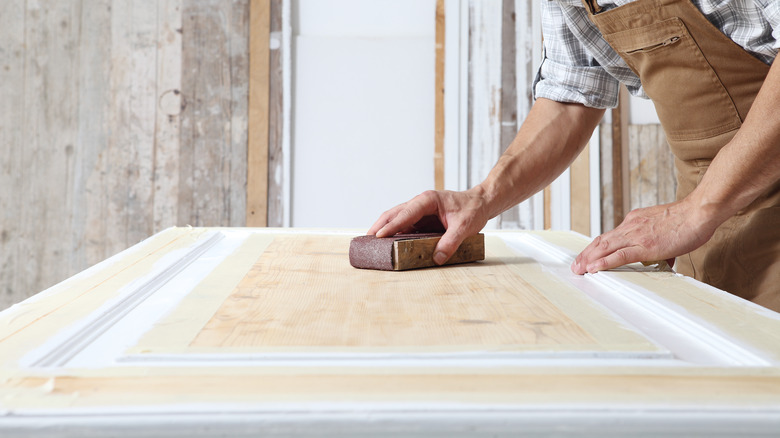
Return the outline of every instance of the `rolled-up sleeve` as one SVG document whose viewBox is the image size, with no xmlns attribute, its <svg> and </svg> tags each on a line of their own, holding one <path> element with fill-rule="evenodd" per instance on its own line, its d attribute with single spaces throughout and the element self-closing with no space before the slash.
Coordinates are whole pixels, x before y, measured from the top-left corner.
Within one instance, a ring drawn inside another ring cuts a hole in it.
<svg viewBox="0 0 780 438">
<path fill-rule="evenodd" d="M 596 108 L 609 108 L 617 106 L 619 81 L 602 67 L 573 33 L 559 4 L 554 1 L 542 1 L 542 27 L 544 39 L 544 57 L 533 84 L 534 98 L 545 98 L 561 102 L 573 102 Z M 583 23 L 572 23 L 576 26 Z M 599 33 L 596 38 L 602 39 Z"/>
<path fill-rule="evenodd" d="M 780 47 L 780 1 L 774 0 L 756 0 L 756 5 L 759 7 L 764 18 L 768 22 L 772 29 L 771 33 L 774 40 L 771 47 L 777 51 Z"/>
</svg>

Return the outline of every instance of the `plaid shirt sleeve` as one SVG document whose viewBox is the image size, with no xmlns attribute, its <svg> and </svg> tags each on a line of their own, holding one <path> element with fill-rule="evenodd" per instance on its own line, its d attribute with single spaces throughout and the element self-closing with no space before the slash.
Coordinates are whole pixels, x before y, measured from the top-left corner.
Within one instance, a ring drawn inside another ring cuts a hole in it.
<svg viewBox="0 0 780 438">
<path fill-rule="evenodd" d="M 534 98 L 545 98 L 562 102 L 574 102 L 597 108 L 610 108 L 617 106 L 619 83 L 624 83 L 631 94 L 646 98 L 640 80 L 603 38 L 600 32 L 590 20 L 580 0 L 541 0 L 542 28 L 544 39 L 544 58 L 533 84 Z M 712 24 L 736 43 L 767 64 L 772 64 L 780 47 L 780 0 L 691 0 L 694 4 L 709 20 Z M 628 3 L 633 0 L 600 0 L 599 4 L 606 9 Z"/>
<path fill-rule="evenodd" d="M 617 106 L 619 81 L 608 73 L 580 41 L 567 24 L 567 18 L 559 2 L 542 0 L 542 28 L 544 40 L 544 58 L 535 78 L 533 88 L 535 98 L 546 98 L 554 101 L 579 103 L 596 108 L 609 108 Z M 594 34 L 587 35 L 587 31 L 584 27 L 591 22 L 584 16 L 587 23 L 579 22 L 579 30 L 586 33 L 585 37 L 602 39 L 597 29 L 593 28 Z M 606 50 L 612 51 L 605 41 Z"/>
<path fill-rule="evenodd" d="M 772 37 L 770 46 L 774 51 L 775 56 L 780 48 L 780 1 L 776 0 L 756 0 L 755 3 L 764 19 L 768 22 L 772 29 L 771 33 Z M 774 59 L 773 57 L 767 62 L 771 63 Z"/>
</svg>

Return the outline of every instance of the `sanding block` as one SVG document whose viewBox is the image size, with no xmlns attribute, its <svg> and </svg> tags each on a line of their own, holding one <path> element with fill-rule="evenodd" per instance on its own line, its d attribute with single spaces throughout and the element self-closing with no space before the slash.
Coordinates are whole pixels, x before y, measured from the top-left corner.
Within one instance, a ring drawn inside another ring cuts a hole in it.
<svg viewBox="0 0 780 438">
<path fill-rule="evenodd" d="M 437 266 L 433 260 L 434 250 L 442 235 L 441 233 L 421 233 L 417 234 L 399 234 L 391 237 L 379 238 L 370 235 L 353 238 L 350 244 L 349 254 L 350 264 L 356 268 L 395 271 Z M 466 239 L 445 265 L 466 263 L 485 259 L 484 234 L 477 234 Z"/>
</svg>

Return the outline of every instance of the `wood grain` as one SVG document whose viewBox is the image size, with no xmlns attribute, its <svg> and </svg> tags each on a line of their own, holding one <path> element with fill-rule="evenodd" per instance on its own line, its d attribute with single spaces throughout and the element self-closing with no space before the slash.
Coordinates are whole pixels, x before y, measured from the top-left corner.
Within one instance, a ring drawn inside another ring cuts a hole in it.
<svg viewBox="0 0 780 438">
<path fill-rule="evenodd" d="M 362 351 L 458 351 L 474 348 L 487 348 L 505 350 L 534 350 L 538 349 L 599 350 L 601 345 L 614 344 L 616 338 L 596 339 L 546 298 L 545 294 L 523 278 L 553 275 L 540 270 L 536 264 L 516 253 L 514 257 L 502 256 L 501 261 L 488 259 L 483 263 L 426 270 L 391 272 L 352 269 L 349 265 L 346 253 L 350 238 L 341 236 L 283 236 L 279 235 L 268 247 L 230 296 L 226 299 L 190 345 L 196 348 L 241 348 L 259 351 L 278 349 L 297 351 L 301 348 L 340 351 L 358 348 Z M 578 310 L 580 318 L 596 320 L 600 310 L 584 308 Z M 607 321 L 615 334 L 623 331 L 617 323 Z M 646 348 L 646 343 L 639 338 L 637 348 Z"/>
<path fill-rule="evenodd" d="M 631 209 L 646 207 L 675 201 L 676 183 L 673 155 L 668 145 L 662 128 L 658 125 L 630 125 L 629 130 L 629 154 Z"/>
<path fill-rule="evenodd" d="M 590 227 L 590 183 L 589 144 L 585 148 L 570 166 L 570 198 L 571 229 L 587 236 L 591 234 Z"/>
<path fill-rule="evenodd" d="M 246 151 L 248 60 L 248 2 L 169 0 L 155 2 L 99 0 L 89 3 L 79 0 L 57 2 L 6 1 L 0 18 L 2 42 L 0 75 L 3 100 L 0 118 L 0 164 L 5 169 L 0 179 L 0 309 L 40 291 L 132 245 L 165 227 L 202 223 L 244 226 L 246 195 Z"/>
<path fill-rule="evenodd" d="M 269 55 L 270 29 L 270 0 L 252 0 L 250 7 L 250 44 L 249 109 L 249 129 L 247 161 L 247 198 L 246 225 L 253 227 L 262 227 L 267 226 L 268 195 L 269 107 L 270 59 Z"/>
<path fill-rule="evenodd" d="M 268 168 L 268 208 L 267 217 L 268 225 L 274 227 L 280 227 L 285 225 L 285 206 L 286 202 L 284 185 L 285 171 L 284 134 L 290 127 L 285 127 L 284 118 L 285 109 L 284 102 L 284 83 L 283 58 L 285 47 L 283 43 L 283 0 L 270 0 L 270 43 L 269 66 L 269 145 Z"/>
<path fill-rule="evenodd" d="M 434 250 L 440 239 L 439 237 L 430 238 L 403 240 L 395 241 L 393 247 L 393 270 L 405 270 L 436 266 L 433 260 Z M 483 233 L 468 237 L 464 240 L 453 255 L 447 260 L 446 264 L 450 265 L 471 262 L 485 259 L 484 237 Z"/>
<path fill-rule="evenodd" d="M 0 309 L 18 299 L 26 296 L 25 289 L 36 284 L 27 273 L 19 275 L 22 261 L 20 245 L 28 244 L 29 238 L 25 239 L 21 234 L 29 224 L 19 220 L 23 207 L 25 185 L 28 183 L 23 172 L 13 171 L 22 168 L 22 160 L 29 149 L 21 147 L 25 142 L 25 131 L 22 126 L 26 115 L 19 108 L 24 108 L 25 96 L 25 89 L 21 86 L 25 79 L 25 36 L 24 27 L 26 11 L 24 0 L 3 3 L 4 26 L 0 26 L 0 38 L 3 42 L 3 49 L 0 53 L 0 93 L 3 97 L 0 101 L 0 175 L 0 232 Z"/>
<path fill-rule="evenodd" d="M 613 221 L 615 226 L 619 225 L 629 210 L 629 184 L 628 180 L 629 176 L 628 171 L 628 124 L 629 113 L 628 96 L 627 91 L 623 85 L 619 90 L 619 99 L 618 106 L 612 110 L 612 133 L 611 150 L 612 164 L 611 168 L 612 172 L 612 183 Z"/>
<path fill-rule="evenodd" d="M 434 134 L 434 186 L 436 190 L 444 190 L 444 146 L 445 118 L 444 95 L 445 91 L 444 87 L 445 81 L 445 0 L 437 0 L 435 12 L 435 113 L 434 123 L 435 125 Z"/>
<path fill-rule="evenodd" d="M 502 153 L 507 149 L 514 139 L 518 131 L 518 98 L 516 61 L 517 41 L 515 17 L 515 0 L 502 0 L 501 37 L 501 113 L 500 144 Z M 500 228 L 504 229 L 511 228 L 520 228 L 520 206 L 514 206 L 499 215 Z"/>
<path fill-rule="evenodd" d="M 182 85 L 186 106 L 182 114 L 182 143 L 180 161 L 179 223 L 194 225 L 244 226 L 246 219 L 246 188 L 248 63 L 249 1 L 227 2 L 213 0 L 186 2 L 183 15 L 183 31 L 184 35 L 182 67 L 183 74 Z"/>
<path fill-rule="evenodd" d="M 181 140 L 181 113 L 186 104 L 182 94 L 182 46 L 183 42 L 182 23 L 182 0 L 166 0 L 159 3 L 158 14 L 157 40 L 158 44 L 156 84 L 157 102 L 154 150 L 154 228 L 155 232 L 178 224 L 178 203 L 171 200 L 178 200 L 180 175 L 179 160 Z"/>
<path fill-rule="evenodd" d="M 74 406 L 99 406 L 114 403 L 119 396 L 126 403 L 142 404 L 181 403 L 183 395 L 190 402 L 212 403 L 230 400 L 277 402 L 348 401 L 366 402 L 412 400 L 416 402 L 517 403 L 538 408 L 542 402 L 552 411 L 556 406 L 609 404 L 613 407 L 620 405 L 648 409 L 686 409 L 708 407 L 716 409 L 754 408 L 761 406 L 776 406 L 780 401 L 780 377 L 773 375 L 760 376 L 692 375 L 667 368 L 651 374 L 622 374 L 620 369 L 609 370 L 613 374 L 576 371 L 565 373 L 546 373 L 537 369 L 530 373 L 487 373 L 483 370 L 474 374 L 439 373 L 435 375 L 410 373 L 386 374 L 334 374 L 330 373 L 285 375 L 253 371 L 234 375 L 161 375 L 118 377 L 87 376 L 83 377 L 63 376 L 51 381 L 53 394 L 59 395 Z M 40 403 L 48 377 L 16 377 L 4 386 L 37 391 L 34 402 Z M 58 401 L 50 396 L 45 403 L 52 404 Z"/>
</svg>

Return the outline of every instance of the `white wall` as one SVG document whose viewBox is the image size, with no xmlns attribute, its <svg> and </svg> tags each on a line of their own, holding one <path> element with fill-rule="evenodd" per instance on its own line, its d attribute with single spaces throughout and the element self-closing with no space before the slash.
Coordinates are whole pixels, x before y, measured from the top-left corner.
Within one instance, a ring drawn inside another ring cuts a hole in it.
<svg viewBox="0 0 780 438">
<path fill-rule="evenodd" d="M 296 0 L 293 5 L 292 190 L 291 222 L 294 227 L 348 227 L 367 228 L 385 210 L 433 186 L 434 114 L 434 66 L 435 0 Z"/>
</svg>

